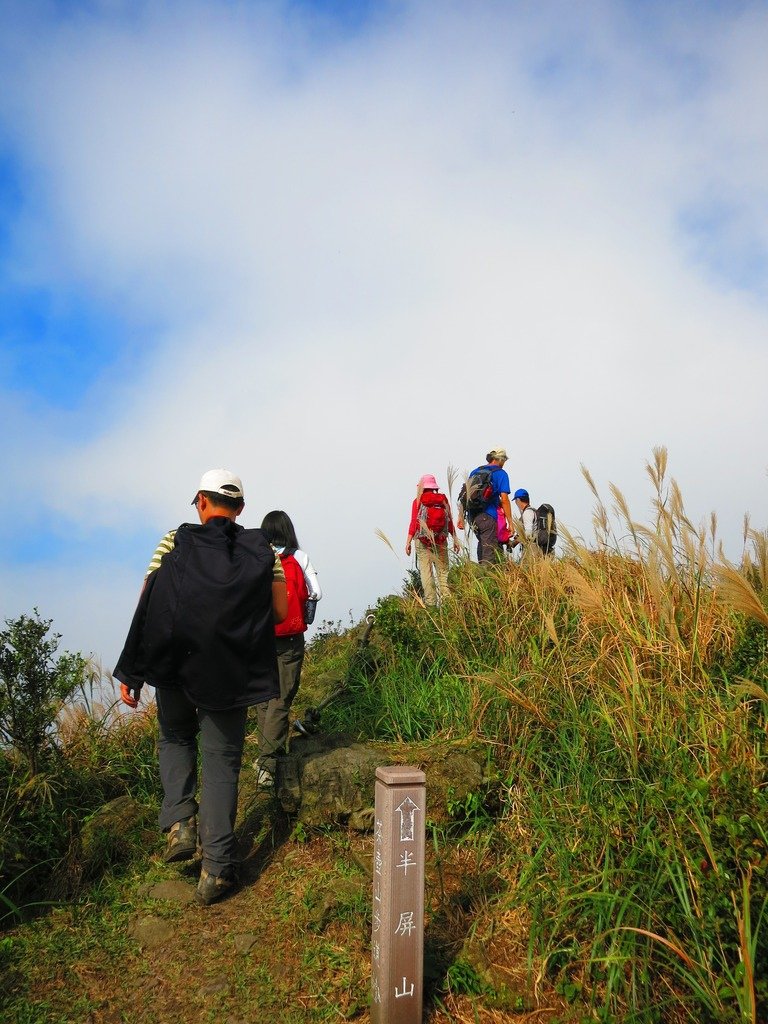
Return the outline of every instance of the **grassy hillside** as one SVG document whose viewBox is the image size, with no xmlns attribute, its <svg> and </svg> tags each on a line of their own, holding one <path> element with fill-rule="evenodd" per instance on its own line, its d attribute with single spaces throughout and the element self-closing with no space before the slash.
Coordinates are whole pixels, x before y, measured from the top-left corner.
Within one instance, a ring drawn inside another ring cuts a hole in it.
<svg viewBox="0 0 768 1024">
<path fill-rule="evenodd" d="M 488 771 L 483 788 L 452 807 L 456 822 L 431 827 L 428 901 L 429 1003 L 432 1020 L 507 1020 L 756 1022 L 768 1020 L 768 802 L 765 747 L 768 704 L 768 537 L 745 528 L 745 551 L 739 566 L 730 565 L 719 550 L 715 523 L 699 531 L 687 520 L 677 486 L 664 482 L 665 454 L 659 451 L 649 469 L 657 512 L 651 525 L 636 524 L 616 489 L 608 508 L 597 498 L 594 539 L 562 537 L 558 559 L 533 558 L 483 569 L 463 561 L 451 570 L 452 593 L 440 610 L 425 609 L 414 589 L 379 600 L 369 649 L 357 648 L 361 629 L 325 623 L 311 646 L 296 714 L 322 699 L 343 675 L 349 680 L 345 694 L 322 712 L 323 729 L 411 745 L 414 763 L 424 740 L 463 739 L 488 749 Z M 151 811 L 158 800 L 151 715 L 105 728 L 83 713 L 61 733 L 58 745 L 34 775 L 11 751 L 3 754 L 0 880 L 9 931 L 0 947 L 11 983 L 1 997 L 18 1020 L 81 1019 L 58 990 L 54 1016 L 18 1015 L 56 983 L 38 976 L 46 939 L 39 922 L 19 926 L 20 907 L 34 898 L 75 898 L 66 908 L 67 956 L 83 958 L 72 936 L 110 918 L 102 963 L 123 961 L 132 947 L 122 928 L 141 902 L 148 841 L 147 824 L 139 819 L 123 845 L 84 865 L 79 821 L 110 795 L 133 794 Z M 335 853 L 343 876 L 353 876 L 366 842 L 336 833 L 308 835 L 271 809 L 246 800 L 242 831 L 283 858 L 272 866 L 270 897 L 296 908 L 296 889 L 304 886 L 284 963 L 301 956 L 314 991 L 336 979 L 345 997 L 306 1005 L 295 1020 L 367 1019 L 367 884 L 362 876 L 329 926 L 313 930 L 311 908 Z M 268 1001 L 277 985 L 261 953 L 245 985 Z M 321 933 L 332 948 L 319 964 L 312 956 Z M 291 994 L 306 992 L 298 970 Z"/>
</svg>

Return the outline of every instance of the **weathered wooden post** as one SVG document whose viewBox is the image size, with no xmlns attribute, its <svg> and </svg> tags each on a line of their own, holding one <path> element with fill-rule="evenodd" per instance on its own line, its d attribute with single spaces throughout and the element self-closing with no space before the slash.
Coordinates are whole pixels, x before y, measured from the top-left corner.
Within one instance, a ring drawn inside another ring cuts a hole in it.
<svg viewBox="0 0 768 1024">
<path fill-rule="evenodd" d="M 372 1024 L 421 1024 L 423 999 L 424 862 L 426 793 L 424 772 L 414 767 L 391 766 L 378 768 L 376 772 L 373 880 L 372 949 Z"/>
</svg>

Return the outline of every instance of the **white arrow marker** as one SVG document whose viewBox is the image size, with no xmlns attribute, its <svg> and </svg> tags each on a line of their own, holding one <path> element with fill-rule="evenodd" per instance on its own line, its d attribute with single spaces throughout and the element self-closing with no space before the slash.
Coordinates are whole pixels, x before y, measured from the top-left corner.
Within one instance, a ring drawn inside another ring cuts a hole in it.
<svg viewBox="0 0 768 1024">
<path fill-rule="evenodd" d="M 415 822 L 414 824 L 415 813 L 420 810 L 416 804 L 407 796 L 396 809 L 401 818 L 400 825 L 400 842 L 414 841 Z"/>
</svg>

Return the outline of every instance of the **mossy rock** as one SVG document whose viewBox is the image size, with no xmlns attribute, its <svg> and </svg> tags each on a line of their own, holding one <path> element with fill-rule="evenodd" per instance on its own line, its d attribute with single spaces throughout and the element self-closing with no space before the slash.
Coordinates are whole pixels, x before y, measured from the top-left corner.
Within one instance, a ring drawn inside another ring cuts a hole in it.
<svg viewBox="0 0 768 1024">
<path fill-rule="evenodd" d="M 419 765 L 427 776 L 427 789 L 428 815 L 431 820 L 440 822 L 453 818 L 452 807 L 464 805 L 471 795 L 481 793 L 484 783 L 483 760 L 478 752 L 473 753 L 459 747 L 441 744 L 423 749 Z"/>
<path fill-rule="evenodd" d="M 149 810 L 130 796 L 124 795 L 104 804 L 83 823 L 80 837 L 82 868 L 84 875 L 93 875 L 112 864 L 128 859 L 139 845 L 153 842 L 155 834 L 146 832 L 149 824 Z"/>
<path fill-rule="evenodd" d="M 413 765 L 424 769 L 427 780 L 427 813 L 430 820 L 438 822 L 451 820 L 453 807 L 463 806 L 472 794 L 481 794 L 484 784 L 485 752 L 446 742 L 417 745 L 360 743 L 343 736 L 319 734 L 311 737 L 301 737 L 292 742 L 290 754 L 279 760 L 277 778 L 277 796 L 286 812 L 297 814 L 301 823 L 313 827 L 332 824 L 343 825 L 364 832 L 373 828 L 376 768 L 389 765 Z"/>
<path fill-rule="evenodd" d="M 372 828 L 376 769 L 382 762 L 380 753 L 365 744 L 353 743 L 313 751 L 301 757 L 294 755 L 281 759 L 278 775 L 278 796 L 285 809 L 296 812 L 301 822 L 309 826 L 340 824 L 362 831 Z"/>
</svg>

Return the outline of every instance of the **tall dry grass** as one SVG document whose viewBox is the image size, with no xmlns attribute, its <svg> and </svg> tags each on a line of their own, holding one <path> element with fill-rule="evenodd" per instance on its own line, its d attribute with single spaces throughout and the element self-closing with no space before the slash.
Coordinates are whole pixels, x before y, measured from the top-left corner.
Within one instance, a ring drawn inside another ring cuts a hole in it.
<svg viewBox="0 0 768 1024">
<path fill-rule="evenodd" d="M 430 687 L 439 695 L 441 678 L 466 687 L 474 735 L 493 745 L 504 780 L 506 812 L 498 829 L 506 841 L 507 904 L 524 905 L 532 915 L 532 946 L 546 970 L 587 992 L 595 1011 L 629 1020 L 768 1020 L 768 938 L 763 921 L 768 893 L 768 800 L 766 796 L 766 658 L 768 539 L 745 522 L 743 552 L 737 565 L 725 558 L 714 514 L 700 527 L 689 519 L 678 484 L 667 476 L 667 451 L 657 448 L 646 468 L 653 491 L 651 522 L 638 522 L 617 486 L 604 501 L 586 468 L 583 475 L 595 498 L 594 536 L 587 541 L 560 526 L 560 553 L 554 560 L 528 552 L 520 565 L 508 561 L 487 570 L 464 561 L 452 571 L 452 593 L 442 610 L 426 611 L 405 601 L 397 634 L 411 639 L 398 653 L 430 668 Z M 443 728 L 456 731 L 449 712 Z"/>
</svg>

